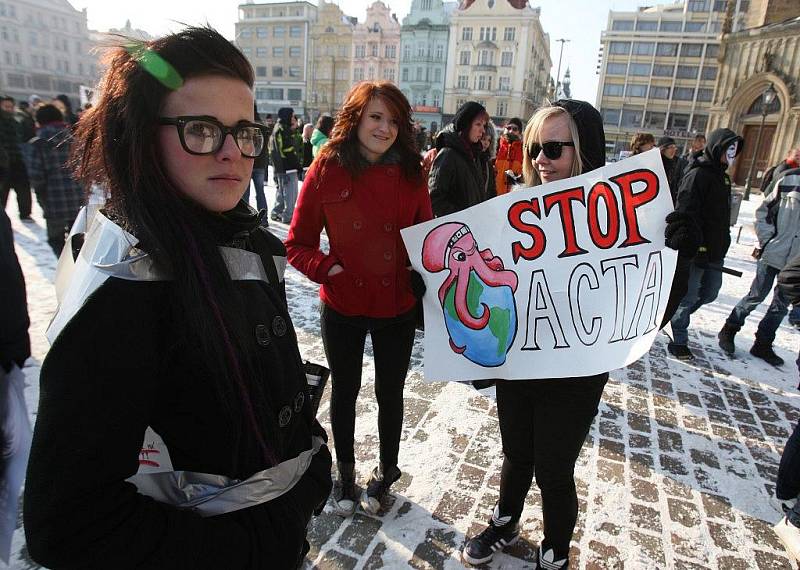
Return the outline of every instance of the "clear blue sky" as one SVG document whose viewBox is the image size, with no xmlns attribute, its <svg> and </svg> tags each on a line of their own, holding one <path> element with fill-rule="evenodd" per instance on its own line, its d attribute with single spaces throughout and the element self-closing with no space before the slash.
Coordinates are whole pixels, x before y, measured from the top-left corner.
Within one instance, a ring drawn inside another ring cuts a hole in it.
<svg viewBox="0 0 800 570">
<path fill-rule="evenodd" d="M 605 27 L 609 10 L 634 10 L 637 6 L 656 4 L 643 0 L 542 0 L 530 4 L 542 8 L 542 23 L 546 32 L 550 34 L 553 65 L 552 76 L 556 75 L 559 45 L 554 41 L 560 37 L 572 40 L 565 45 L 562 67 L 562 76 L 567 67 L 571 67 L 572 89 L 573 97 L 584 99 L 594 103 L 598 76 L 595 74 L 601 30 Z M 79 9 L 87 7 L 90 28 L 103 31 L 112 28 L 122 28 L 128 18 L 134 27 L 144 29 L 155 36 L 181 27 L 175 22 L 196 23 L 210 23 L 227 37 L 233 37 L 234 24 L 238 17 L 238 2 L 227 0 L 125 0 L 71 0 L 72 5 Z M 373 0 L 339 0 L 339 4 L 345 12 L 363 21 L 367 7 Z M 387 2 L 401 21 L 408 12 L 411 0 L 393 0 Z"/>
</svg>

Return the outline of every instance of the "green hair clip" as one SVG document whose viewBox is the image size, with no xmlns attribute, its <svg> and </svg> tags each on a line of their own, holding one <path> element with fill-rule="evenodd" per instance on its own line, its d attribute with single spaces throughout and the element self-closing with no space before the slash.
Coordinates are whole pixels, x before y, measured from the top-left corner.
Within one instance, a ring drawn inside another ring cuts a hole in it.
<svg viewBox="0 0 800 570">
<path fill-rule="evenodd" d="M 138 62 L 141 67 L 168 89 L 175 90 L 179 89 L 183 84 L 183 79 L 171 64 L 157 53 L 147 48 L 142 43 L 126 46 L 126 51 Z"/>
</svg>

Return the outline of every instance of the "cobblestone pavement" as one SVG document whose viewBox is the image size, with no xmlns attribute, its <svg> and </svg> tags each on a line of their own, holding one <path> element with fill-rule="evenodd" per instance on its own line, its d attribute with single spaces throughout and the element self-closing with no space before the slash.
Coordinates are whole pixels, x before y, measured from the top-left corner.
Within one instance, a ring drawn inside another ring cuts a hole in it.
<svg viewBox="0 0 800 570">
<path fill-rule="evenodd" d="M 751 328 L 741 332 L 741 356 L 730 360 L 717 349 L 714 334 L 741 291 L 725 291 L 717 306 L 701 310 L 692 328 L 691 347 L 699 357 L 690 365 L 667 357 L 665 336 L 660 336 L 648 356 L 624 369 L 613 372 L 576 469 L 581 510 L 570 557 L 573 568 L 777 569 L 794 567 L 770 528 L 779 516 L 769 503 L 784 442 L 800 417 L 796 367 L 790 361 L 781 369 L 772 368 L 746 356 L 745 343 L 753 338 Z M 461 568 L 460 551 L 466 538 L 484 527 L 498 496 L 501 450 L 496 408 L 492 400 L 461 384 L 422 382 L 421 338 L 419 334 L 407 384 L 400 466 L 404 473 L 378 517 L 359 513 L 347 520 L 326 511 L 310 524 L 308 568 L 332 569 L 417 568 Z M 42 335 L 55 306 L 52 294 L 54 260 L 47 250 L 43 225 L 23 225 L 12 215 L 19 256 L 28 280 L 34 354 L 26 370 L 29 383 L 28 401 L 35 416 L 38 367 L 48 349 Z M 291 309 L 304 358 L 325 363 L 319 332 L 317 287 L 291 269 L 286 275 Z M 377 410 L 372 381 L 374 372 L 368 343 L 356 432 L 357 473 L 362 484 L 377 461 Z M 523 539 L 493 560 L 491 568 L 528 568 L 542 531 L 541 500 L 534 484 L 523 513 Z M 27 557 L 21 527 L 15 536 L 12 568 L 39 568 Z M 788 359 L 797 345 L 798 333 L 784 326 L 779 333 L 781 354 Z M 747 287 L 753 272 L 741 254 L 737 267 L 749 272 L 736 287 Z M 320 409 L 320 420 L 329 429 L 327 392 Z M 276 224 L 275 233 L 285 238 L 285 227 Z"/>
</svg>

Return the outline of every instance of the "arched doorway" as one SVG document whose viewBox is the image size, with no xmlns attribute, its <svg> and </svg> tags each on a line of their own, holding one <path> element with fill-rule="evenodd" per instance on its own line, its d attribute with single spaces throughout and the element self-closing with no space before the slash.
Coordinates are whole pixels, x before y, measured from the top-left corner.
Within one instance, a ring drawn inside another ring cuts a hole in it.
<svg viewBox="0 0 800 570">
<path fill-rule="evenodd" d="M 757 149 L 756 144 L 759 137 L 759 131 L 764 110 L 762 96 L 758 94 L 740 118 L 742 126 L 741 136 L 744 140 L 744 147 L 743 151 L 736 161 L 733 176 L 733 182 L 738 185 L 745 186 L 752 162 L 755 160 L 755 165 L 753 173 L 752 187 L 759 188 L 764 172 L 771 166 L 769 162 L 778 123 L 769 119 L 779 114 L 782 111 L 780 97 L 776 97 L 766 110 L 766 117 Z"/>
</svg>

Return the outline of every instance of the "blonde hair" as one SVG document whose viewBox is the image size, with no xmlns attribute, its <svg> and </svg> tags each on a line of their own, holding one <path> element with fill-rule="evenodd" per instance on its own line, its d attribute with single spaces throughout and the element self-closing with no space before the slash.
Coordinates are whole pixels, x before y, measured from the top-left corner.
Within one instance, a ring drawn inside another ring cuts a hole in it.
<svg viewBox="0 0 800 570">
<path fill-rule="evenodd" d="M 541 141 L 541 134 L 545 121 L 560 114 L 564 114 L 568 120 L 568 125 L 574 146 L 573 159 L 570 176 L 576 176 L 581 173 L 583 165 L 581 158 L 579 134 L 577 126 L 573 118 L 564 108 L 557 106 L 546 106 L 539 109 L 535 112 L 526 125 L 523 135 L 523 162 L 522 166 L 524 179 L 527 186 L 533 186 L 542 184 L 542 180 L 533 164 L 535 157 L 529 156 L 528 146 L 535 142 L 543 143 L 548 141 Z"/>
</svg>

